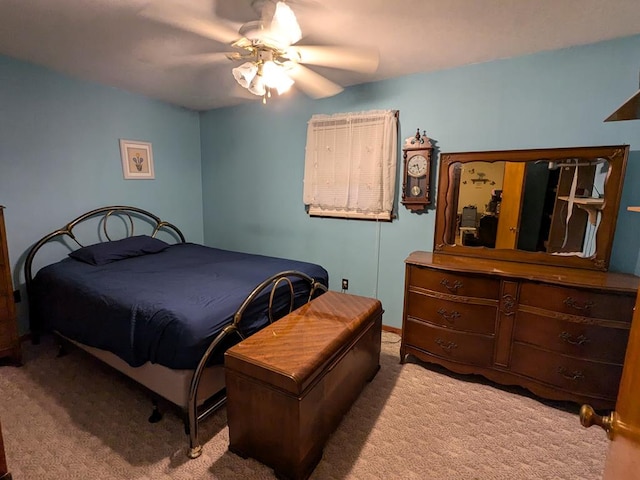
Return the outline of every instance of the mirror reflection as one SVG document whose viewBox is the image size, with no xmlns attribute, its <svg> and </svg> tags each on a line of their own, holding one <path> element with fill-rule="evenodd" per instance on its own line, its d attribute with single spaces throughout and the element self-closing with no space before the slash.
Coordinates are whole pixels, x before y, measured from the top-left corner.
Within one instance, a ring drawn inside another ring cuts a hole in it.
<svg viewBox="0 0 640 480">
<path fill-rule="evenodd" d="M 456 216 L 455 224 L 450 225 L 446 244 L 499 249 L 512 249 L 533 252 L 542 252 L 558 255 L 590 257 L 597 253 L 596 234 L 601 221 L 604 202 L 604 187 L 610 166 L 605 158 L 579 159 L 566 158 L 558 161 L 542 160 L 527 162 L 490 161 L 453 162 L 449 167 L 449 176 L 458 195 L 454 195 Z"/>
</svg>

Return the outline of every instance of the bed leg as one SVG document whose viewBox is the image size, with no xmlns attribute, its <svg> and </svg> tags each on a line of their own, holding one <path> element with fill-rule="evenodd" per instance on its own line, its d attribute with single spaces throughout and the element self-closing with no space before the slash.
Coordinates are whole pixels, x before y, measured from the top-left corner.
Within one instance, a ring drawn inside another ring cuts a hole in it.
<svg viewBox="0 0 640 480">
<path fill-rule="evenodd" d="M 190 459 L 194 459 L 199 457 L 201 455 L 202 451 L 202 445 L 198 445 L 192 448 L 191 445 L 187 454 Z"/>
<path fill-rule="evenodd" d="M 148 419 L 149 423 L 156 423 L 162 420 L 163 416 L 161 412 L 159 411 L 158 406 L 158 401 L 155 399 L 152 400 L 153 405 L 153 409 L 152 413 Z"/>
<path fill-rule="evenodd" d="M 202 446 L 199 444 L 197 436 L 198 436 L 197 429 L 197 418 L 195 424 L 195 435 L 191 435 L 193 431 L 191 427 L 192 420 L 189 414 L 189 410 L 185 408 L 183 418 L 184 430 L 189 439 L 189 446 L 187 450 L 187 456 L 191 459 L 197 458 L 201 455 L 202 451 Z"/>
<path fill-rule="evenodd" d="M 187 456 L 192 459 L 198 458 L 202 452 L 202 447 L 199 443 L 198 438 L 198 431 L 197 418 L 193 418 L 189 416 L 185 425 L 189 439 L 189 446 Z"/>
</svg>

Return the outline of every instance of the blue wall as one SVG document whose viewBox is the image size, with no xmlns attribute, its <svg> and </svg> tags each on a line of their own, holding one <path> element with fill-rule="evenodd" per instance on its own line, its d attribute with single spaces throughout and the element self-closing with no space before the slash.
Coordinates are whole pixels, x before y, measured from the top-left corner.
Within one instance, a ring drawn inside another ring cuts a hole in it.
<svg viewBox="0 0 640 480">
<path fill-rule="evenodd" d="M 638 121 L 603 123 L 603 119 L 636 90 L 640 60 L 640 36 L 597 44 L 427 74 L 420 74 L 348 88 L 341 95 L 316 102 L 300 95 L 273 99 L 268 105 L 251 104 L 199 114 L 115 89 L 76 80 L 27 63 L 0 56 L 0 204 L 5 205 L 9 250 L 15 286 L 23 289 L 22 265 L 28 248 L 42 236 L 89 209 L 109 204 L 129 204 L 145 208 L 178 225 L 190 240 L 214 246 L 319 262 L 330 271 L 332 289 L 339 289 L 340 278 L 349 278 L 351 293 L 380 297 L 386 310 L 385 325 L 401 326 L 404 259 L 413 250 L 432 250 L 435 211 L 415 215 L 400 206 L 397 219 L 390 223 L 308 218 L 301 201 L 306 124 L 312 114 L 388 108 L 400 110 L 401 140 L 423 128 L 436 142 L 436 152 L 630 143 L 632 152 L 625 182 L 612 260 L 612 270 L 640 273 L 640 237 L 636 233 L 640 217 L 625 210 L 627 205 L 640 205 L 640 128 Z M 150 141 L 153 145 L 156 180 L 123 180 L 118 138 Z M 21 334 L 27 329 L 23 302 L 19 306 Z"/>
<path fill-rule="evenodd" d="M 414 250 L 433 250 L 435 210 L 417 216 L 400 206 L 397 219 L 390 223 L 311 218 L 306 215 L 302 201 L 302 186 L 306 125 L 312 114 L 385 109 L 399 109 L 402 139 L 413 135 L 418 127 L 436 141 L 436 152 L 630 144 L 632 152 L 628 166 L 610 270 L 638 273 L 640 238 L 637 234 L 640 217 L 626 211 L 627 205 L 640 205 L 640 145 L 640 129 L 638 121 L 603 123 L 604 119 L 636 90 L 640 60 L 640 36 L 437 72 L 413 75 L 349 88 L 338 96 L 315 102 L 300 95 L 273 99 L 268 105 L 254 104 L 210 111 L 201 115 L 201 140 L 205 243 L 214 246 L 318 262 L 328 268 L 332 289 L 340 289 L 340 278 L 350 279 L 350 293 L 380 297 L 385 309 L 384 324 L 401 327 L 405 257 Z"/>
<path fill-rule="evenodd" d="M 26 252 L 38 239 L 88 210 L 101 206 L 117 204 L 133 205 L 146 209 L 179 226 L 190 241 L 203 241 L 199 114 L 171 106 L 147 98 L 106 87 L 74 80 L 46 69 L 0 56 L 0 205 L 6 206 L 5 217 L 14 286 L 24 291 L 22 269 Z M 120 137 L 152 142 L 156 180 L 123 180 L 119 146 Z M 24 301 L 18 307 L 21 334 L 28 331 Z"/>
</svg>

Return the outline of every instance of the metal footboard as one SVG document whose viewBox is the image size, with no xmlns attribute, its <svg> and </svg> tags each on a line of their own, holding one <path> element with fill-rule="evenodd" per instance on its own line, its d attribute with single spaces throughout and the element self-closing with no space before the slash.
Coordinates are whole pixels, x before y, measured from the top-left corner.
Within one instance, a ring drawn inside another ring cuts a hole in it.
<svg viewBox="0 0 640 480">
<path fill-rule="evenodd" d="M 270 277 L 262 282 L 248 295 L 234 315 L 233 321 L 226 326 L 211 343 L 205 352 L 194 372 L 190 386 L 188 411 L 187 415 L 189 442 L 189 446 L 187 454 L 189 458 L 198 458 L 202 452 L 202 447 L 199 442 L 198 435 L 198 422 L 207 417 L 226 403 L 226 394 L 212 405 L 198 411 L 197 400 L 198 389 L 203 372 L 216 348 L 227 336 L 236 334 L 241 341 L 247 336 L 241 331 L 243 314 L 256 298 L 270 288 L 268 311 L 269 323 L 275 321 L 273 313 L 274 302 L 276 291 L 280 285 L 285 285 L 289 288 L 290 300 L 288 314 L 294 309 L 295 292 L 292 278 L 299 278 L 308 283 L 309 294 L 306 300 L 308 302 L 317 296 L 327 291 L 327 287 L 304 273 L 292 270 L 281 272 Z"/>
</svg>

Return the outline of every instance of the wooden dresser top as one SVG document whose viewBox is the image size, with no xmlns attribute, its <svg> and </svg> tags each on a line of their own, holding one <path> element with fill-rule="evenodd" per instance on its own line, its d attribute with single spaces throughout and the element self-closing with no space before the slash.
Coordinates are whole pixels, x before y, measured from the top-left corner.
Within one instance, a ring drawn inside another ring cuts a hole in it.
<svg viewBox="0 0 640 480">
<path fill-rule="evenodd" d="M 451 255 L 434 254 L 430 252 L 417 251 L 410 254 L 404 262 L 408 265 L 417 265 L 447 271 L 488 274 L 503 277 L 545 282 L 559 285 L 595 288 L 604 290 L 636 293 L 640 285 L 640 277 L 629 274 L 613 272 L 606 272 L 584 269 L 532 264 L 517 262 Z"/>
</svg>

